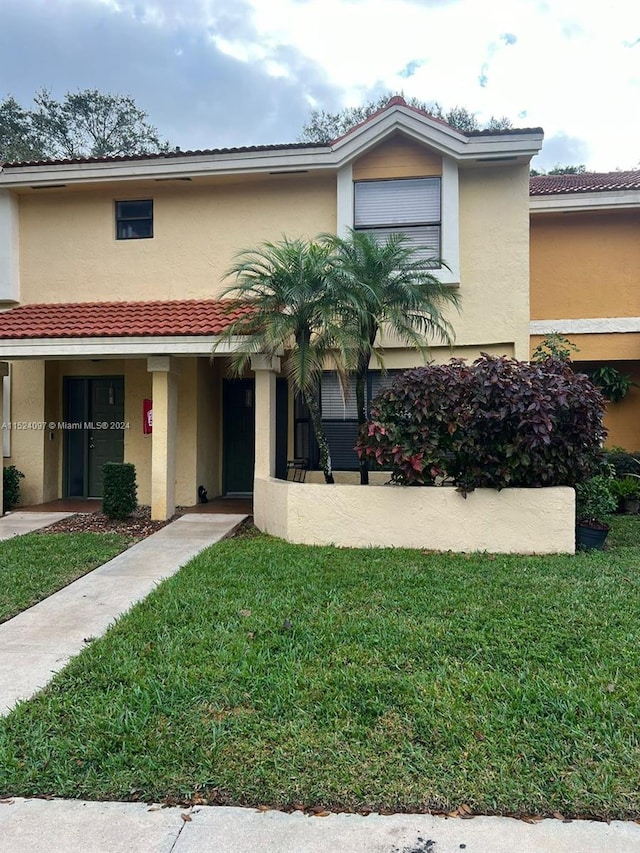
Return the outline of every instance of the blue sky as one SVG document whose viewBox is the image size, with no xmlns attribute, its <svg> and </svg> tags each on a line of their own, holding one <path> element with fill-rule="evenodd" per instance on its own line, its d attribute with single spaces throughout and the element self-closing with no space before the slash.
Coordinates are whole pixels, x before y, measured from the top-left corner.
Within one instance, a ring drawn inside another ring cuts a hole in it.
<svg viewBox="0 0 640 853">
<path fill-rule="evenodd" d="M 583 163 L 597 171 L 640 167 L 640 5 L 621 0 L 594 5 L 580 0 L 513 0 L 500 4 L 476 0 L 2 0 L 0 27 L 0 99 L 11 94 L 27 107 L 35 91 L 45 86 L 58 98 L 68 91 L 90 88 L 133 96 L 166 138 L 183 149 L 296 141 L 312 106 L 334 111 L 394 89 L 449 108 L 460 104 L 475 112 L 481 121 L 506 114 L 516 126 L 543 126 L 546 145 L 534 164 L 547 169 L 558 163 Z"/>
</svg>

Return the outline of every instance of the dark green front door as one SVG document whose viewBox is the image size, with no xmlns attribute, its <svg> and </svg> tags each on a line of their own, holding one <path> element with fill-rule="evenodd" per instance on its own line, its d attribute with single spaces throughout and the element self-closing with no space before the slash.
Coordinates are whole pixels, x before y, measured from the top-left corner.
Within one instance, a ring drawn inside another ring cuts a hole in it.
<svg viewBox="0 0 640 853">
<path fill-rule="evenodd" d="M 254 463 L 255 453 L 255 438 L 254 379 L 248 380 L 223 380 L 223 494 L 247 494 L 253 492 Z"/>
<path fill-rule="evenodd" d="M 111 377 L 64 377 L 64 442 L 65 476 L 64 491 L 66 497 L 102 497 L 102 467 L 107 462 L 122 462 L 124 454 L 124 380 L 121 376 Z"/>
</svg>

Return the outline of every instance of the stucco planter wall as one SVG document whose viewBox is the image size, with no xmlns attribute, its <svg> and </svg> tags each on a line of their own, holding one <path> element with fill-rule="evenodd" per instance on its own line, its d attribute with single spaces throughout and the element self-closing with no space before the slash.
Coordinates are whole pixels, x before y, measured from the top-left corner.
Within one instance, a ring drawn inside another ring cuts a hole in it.
<svg viewBox="0 0 640 853">
<path fill-rule="evenodd" d="M 486 551 L 500 553 L 575 553 L 575 492 L 569 487 L 534 489 L 476 490 L 464 498 L 452 488 L 339 485 L 287 482 L 271 478 L 256 478 L 254 485 L 254 519 L 259 529 L 295 543 L 357 547 L 404 547 L 459 552 Z"/>
</svg>

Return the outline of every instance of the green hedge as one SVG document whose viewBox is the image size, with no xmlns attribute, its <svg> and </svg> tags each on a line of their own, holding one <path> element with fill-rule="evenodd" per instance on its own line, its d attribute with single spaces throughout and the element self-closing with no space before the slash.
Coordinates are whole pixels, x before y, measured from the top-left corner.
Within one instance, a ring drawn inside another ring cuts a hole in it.
<svg viewBox="0 0 640 853">
<path fill-rule="evenodd" d="M 137 507 L 137 490 L 135 466 L 130 463 L 118 463 L 108 462 L 103 467 L 103 511 L 106 516 L 112 519 L 127 519 Z"/>
<path fill-rule="evenodd" d="M 20 497 L 20 480 L 26 476 L 13 465 L 10 465 L 3 468 L 3 513 L 11 509 L 19 503 Z"/>
</svg>

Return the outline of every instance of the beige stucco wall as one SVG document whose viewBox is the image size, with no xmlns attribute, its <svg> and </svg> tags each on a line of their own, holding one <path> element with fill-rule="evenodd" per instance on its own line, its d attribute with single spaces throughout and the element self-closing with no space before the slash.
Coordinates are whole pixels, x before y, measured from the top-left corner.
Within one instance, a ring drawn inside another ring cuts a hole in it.
<svg viewBox="0 0 640 853">
<path fill-rule="evenodd" d="M 513 356 L 514 352 L 513 342 L 506 342 L 502 343 L 489 343 L 472 346 L 455 346 L 451 347 L 437 346 L 430 347 L 425 360 L 415 350 L 404 348 L 385 348 L 383 354 L 384 366 L 386 370 L 406 369 L 424 364 L 426 362 L 446 363 L 453 357 L 464 359 L 471 362 L 480 357 L 481 353 L 498 356 L 502 355 Z M 374 355 L 370 361 L 370 368 L 375 371 L 381 368 Z"/>
<path fill-rule="evenodd" d="M 56 424 L 56 429 L 45 429 L 44 448 L 43 491 L 42 500 L 46 502 L 58 498 L 61 493 L 63 454 L 63 432 L 57 429 L 57 423 L 62 420 L 62 384 L 58 362 L 45 362 L 45 405 L 43 418 L 47 425 Z"/>
<path fill-rule="evenodd" d="M 11 429 L 11 456 L 4 461 L 8 465 L 13 464 L 26 475 L 20 483 L 21 506 L 43 502 L 45 475 L 45 441 L 48 434 L 43 427 L 45 406 L 45 363 L 41 361 L 13 362 L 11 374 L 11 420 L 13 424 L 42 425 L 42 427 L 17 429 Z"/>
<path fill-rule="evenodd" d="M 336 176 L 305 175 L 263 176 L 252 181 L 220 179 L 207 182 L 149 183 L 22 195 L 20 201 L 21 302 L 124 300 L 204 298 L 214 296 L 223 288 L 221 281 L 235 254 L 264 240 L 278 240 L 283 236 L 313 236 L 336 228 Z M 518 355 L 526 358 L 529 303 L 528 271 L 529 255 L 528 167 L 506 166 L 459 170 L 460 284 L 461 313 L 449 312 L 459 346 L 514 344 Z M 385 177 L 404 176 L 409 151 L 411 172 L 434 173 L 430 165 L 433 156 L 426 147 L 395 139 L 369 152 L 357 168 L 375 160 L 376 176 L 382 167 Z M 115 240 L 114 203 L 117 198 L 154 198 L 154 238 L 146 240 Z M 401 148 L 404 159 L 397 160 Z"/>
<path fill-rule="evenodd" d="M 442 157 L 427 147 L 399 134 L 380 144 L 359 158 L 354 162 L 352 172 L 354 180 L 363 180 L 397 178 L 433 176 L 438 176 L 442 174 Z"/>
<path fill-rule="evenodd" d="M 460 196 L 460 288 L 461 312 L 449 314 L 456 333 L 456 344 L 462 346 L 513 343 L 515 357 L 528 359 L 529 337 L 529 241 L 528 166 L 514 165 L 497 168 L 461 169 L 459 174 Z"/>
<path fill-rule="evenodd" d="M 127 185 L 99 186 L 21 194 L 19 211 L 22 303 L 104 300 L 184 299 L 216 296 L 222 288 L 221 280 L 238 250 L 284 236 L 313 235 L 336 228 L 336 175 L 309 174 L 235 179 L 225 178 L 176 182 L 133 182 Z M 448 312 L 456 334 L 456 351 L 435 347 L 432 356 L 440 362 L 453 354 L 473 359 L 482 350 L 528 357 L 528 169 L 524 166 L 502 166 L 459 170 L 461 313 Z M 152 438 L 141 435 L 142 399 L 151 396 L 151 377 L 142 358 L 120 362 L 66 362 L 57 369 L 49 368 L 45 386 L 43 361 L 18 363 L 13 420 L 44 420 L 62 405 L 61 376 L 116 372 L 125 375 L 125 417 L 132 425 L 125 435 L 125 459 L 136 464 L 140 503 L 150 503 Z M 177 393 L 176 503 L 194 504 L 200 482 L 214 495 L 221 486 L 220 374 L 194 359 L 178 359 Z M 35 502 L 62 494 L 62 450 L 59 436 L 47 445 L 44 431 L 21 436 L 14 442 L 17 458 L 30 472 L 23 490 L 26 500 Z M 393 140 L 368 153 L 355 173 L 389 177 L 439 171 L 439 159 L 415 144 Z M 114 204 L 115 199 L 154 198 L 154 239 L 121 241 L 115 240 Z M 421 361 L 414 352 L 387 340 L 387 368 L 411 367 Z"/>
<path fill-rule="evenodd" d="M 570 488 L 476 490 L 464 498 L 452 488 L 408 488 L 389 486 L 368 486 L 299 484 L 258 477 L 254 484 L 254 518 L 258 528 L 296 543 L 350 547 L 403 547 L 460 552 L 486 551 L 500 553 L 573 553 L 575 548 L 575 492 Z"/>
<path fill-rule="evenodd" d="M 265 176 L 252 182 L 170 183 L 154 182 L 117 188 L 96 187 L 89 191 L 50 190 L 45 194 L 23 195 L 20 199 L 20 237 L 21 299 L 22 303 L 53 302 L 211 298 L 222 290 L 221 280 L 238 251 L 255 246 L 265 239 L 277 241 L 283 237 L 311 236 L 336 229 L 335 177 L 309 175 Z M 152 239 L 115 240 L 115 199 L 154 198 L 154 235 Z"/>
<path fill-rule="evenodd" d="M 191 358 L 177 359 L 177 380 L 178 386 L 177 419 L 176 466 L 176 504 L 181 505 L 192 505 L 197 503 L 197 485 L 198 405 L 197 395 L 198 385 L 198 360 Z"/>
<path fill-rule="evenodd" d="M 152 435 L 144 435 L 142 425 L 143 399 L 152 399 L 152 375 L 148 372 L 146 360 L 135 359 L 124 362 L 125 394 L 125 420 L 130 426 L 125 430 L 124 441 L 124 461 L 134 464 L 136 468 L 136 478 L 138 489 L 138 503 L 149 506 L 151 499 L 151 463 Z"/>
</svg>

